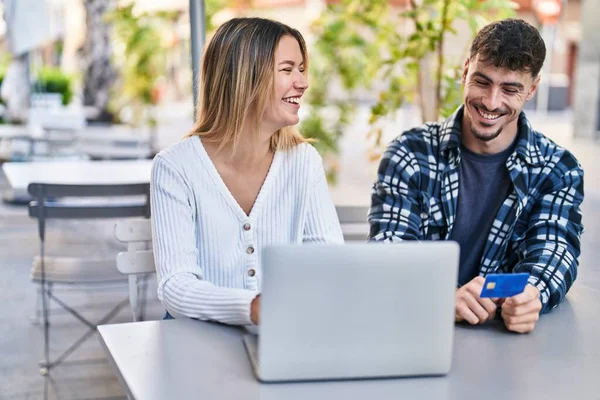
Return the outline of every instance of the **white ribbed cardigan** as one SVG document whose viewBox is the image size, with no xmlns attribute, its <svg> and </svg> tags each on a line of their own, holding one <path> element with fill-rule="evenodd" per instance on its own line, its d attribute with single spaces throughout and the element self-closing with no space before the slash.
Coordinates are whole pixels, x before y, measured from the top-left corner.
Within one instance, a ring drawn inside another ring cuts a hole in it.
<svg viewBox="0 0 600 400">
<path fill-rule="evenodd" d="M 151 182 L 151 194 L 153 245 L 158 277 L 158 297 L 171 315 L 218 321 L 229 324 L 250 325 L 250 302 L 261 290 L 261 250 L 265 245 L 315 242 L 328 243 L 343 243 L 343 238 L 336 212 L 329 193 L 321 158 L 310 144 L 302 144 L 288 151 L 277 151 L 263 185 L 249 215 L 244 212 L 227 188 L 198 137 L 194 135 L 162 151 L 154 159 Z"/>
</svg>

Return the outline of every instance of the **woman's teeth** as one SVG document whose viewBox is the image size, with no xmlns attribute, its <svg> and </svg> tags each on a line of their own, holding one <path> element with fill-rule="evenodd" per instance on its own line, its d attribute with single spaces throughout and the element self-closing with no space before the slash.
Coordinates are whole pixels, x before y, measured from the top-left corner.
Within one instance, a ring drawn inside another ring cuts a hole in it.
<svg viewBox="0 0 600 400">
<path fill-rule="evenodd" d="M 294 104 L 299 104 L 300 98 L 301 97 L 290 97 L 288 98 L 284 98 L 283 101 Z"/>
<path fill-rule="evenodd" d="M 476 108 L 479 114 L 484 118 L 489 120 L 493 120 L 497 119 L 503 115 L 501 114 L 496 114 L 488 113 L 484 112 L 478 108 Z"/>
</svg>

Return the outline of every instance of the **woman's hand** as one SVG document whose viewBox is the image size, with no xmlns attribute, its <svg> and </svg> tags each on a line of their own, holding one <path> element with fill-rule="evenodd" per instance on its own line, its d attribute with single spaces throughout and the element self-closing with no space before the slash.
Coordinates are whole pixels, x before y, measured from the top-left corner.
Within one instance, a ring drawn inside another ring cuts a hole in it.
<svg viewBox="0 0 600 400">
<path fill-rule="evenodd" d="M 250 315 L 251 321 L 256 325 L 260 324 L 259 323 L 260 301 L 260 294 L 259 294 L 252 300 L 250 308 Z"/>
</svg>

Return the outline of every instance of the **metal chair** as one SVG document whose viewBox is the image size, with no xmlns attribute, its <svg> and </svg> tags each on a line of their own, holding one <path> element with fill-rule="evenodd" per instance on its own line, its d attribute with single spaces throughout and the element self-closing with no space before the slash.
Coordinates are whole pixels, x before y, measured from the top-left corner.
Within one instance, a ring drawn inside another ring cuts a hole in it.
<svg viewBox="0 0 600 400">
<path fill-rule="evenodd" d="M 119 220 L 115 227 L 115 237 L 121 242 L 127 244 L 127 251 L 121 252 L 117 255 L 117 270 L 128 277 L 129 291 L 129 300 L 133 315 L 133 321 L 140 321 L 144 319 L 146 292 L 147 287 L 146 283 L 149 276 L 156 272 L 154 258 L 151 246 L 152 236 L 150 220 L 146 219 Z M 143 282 L 142 288 L 138 284 L 141 278 Z"/>
<path fill-rule="evenodd" d="M 47 377 L 50 370 L 61 363 L 87 339 L 95 333 L 97 326 L 109 322 L 127 303 L 127 298 L 121 301 L 97 323 L 92 323 L 54 294 L 52 289 L 55 284 L 73 285 L 106 284 L 122 282 L 124 277 L 116 270 L 114 260 L 110 263 L 98 261 L 92 262 L 66 257 L 45 257 L 46 224 L 49 219 L 99 219 L 137 217 L 150 217 L 149 184 L 75 185 L 32 183 L 28 187 L 28 192 L 34 200 L 29 205 L 29 216 L 37 219 L 40 242 L 40 256 L 34 259 L 31 276 L 33 281 L 41 283 L 42 310 L 44 337 L 44 361 L 40 363 L 40 374 Z M 53 301 L 89 328 L 87 332 L 58 357 L 51 362 L 49 352 L 49 300 Z M 86 203 L 56 200 L 66 198 L 117 198 L 123 196 L 143 196 L 143 201 L 129 199 L 118 203 L 112 202 L 100 202 Z"/>
</svg>

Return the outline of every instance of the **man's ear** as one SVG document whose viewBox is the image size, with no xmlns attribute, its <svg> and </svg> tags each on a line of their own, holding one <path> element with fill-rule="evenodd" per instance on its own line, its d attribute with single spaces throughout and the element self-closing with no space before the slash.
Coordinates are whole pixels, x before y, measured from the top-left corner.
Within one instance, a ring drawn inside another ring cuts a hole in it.
<svg viewBox="0 0 600 400">
<path fill-rule="evenodd" d="M 530 90 L 526 98 L 526 101 L 528 101 L 532 99 L 536 92 L 540 81 L 541 75 L 542 74 L 538 74 L 536 78 L 535 78 Z"/>
<path fill-rule="evenodd" d="M 468 73 L 470 59 L 468 56 L 465 61 L 463 71 L 462 78 L 462 82 L 463 86 L 466 82 L 466 78 Z"/>
</svg>

